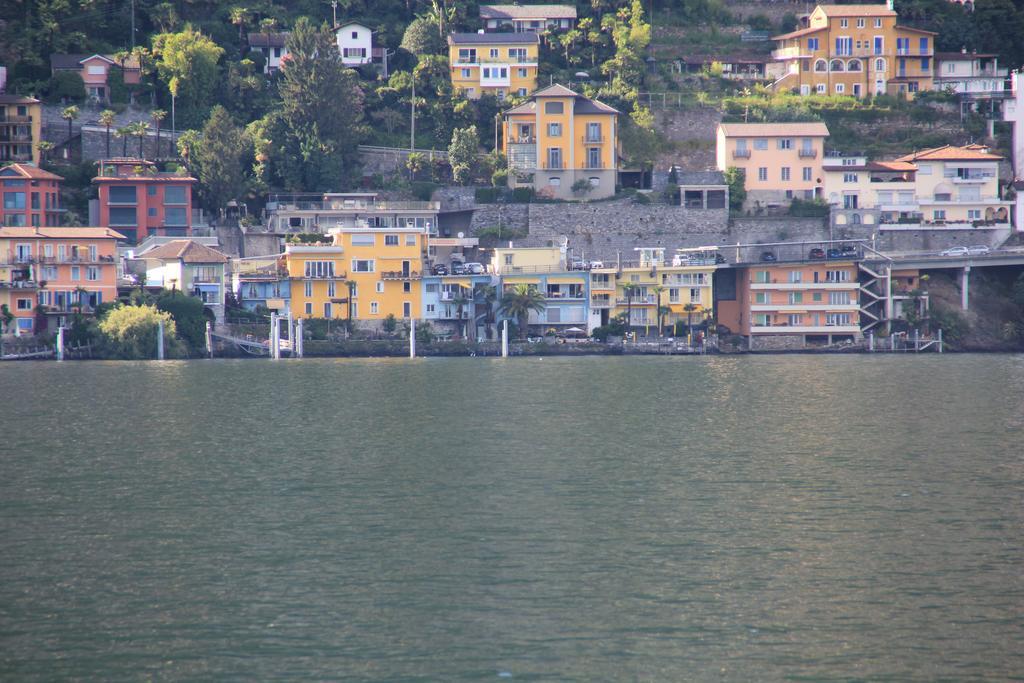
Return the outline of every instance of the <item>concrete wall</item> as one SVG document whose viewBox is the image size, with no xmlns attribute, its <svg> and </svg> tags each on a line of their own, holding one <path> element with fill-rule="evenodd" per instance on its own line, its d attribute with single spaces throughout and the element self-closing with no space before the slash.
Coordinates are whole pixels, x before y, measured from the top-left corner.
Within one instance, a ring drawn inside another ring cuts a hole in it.
<svg viewBox="0 0 1024 683">
<path fill-rule="evenodd" d="M 748 343 L 748 347 L 750 351 L 768 351 L 791 350 L 801 350 L 805 348 L 805 344 L 803 335 L 750 335 Z"/>
</svg>

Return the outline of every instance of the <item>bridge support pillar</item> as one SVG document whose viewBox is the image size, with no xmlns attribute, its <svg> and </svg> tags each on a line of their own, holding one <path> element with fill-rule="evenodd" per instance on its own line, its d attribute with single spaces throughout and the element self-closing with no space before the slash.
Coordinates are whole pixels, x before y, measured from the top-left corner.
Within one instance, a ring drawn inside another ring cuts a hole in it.
<svg viewBox="0 0 1024 683">
<path fill-rule="evenodd" d="M 971 267 L 969 266 L 964 266 L 960 274 L 961 304 L 962 309 L 966 311 L 969 307 L 969 278 Z"/>
</svg>

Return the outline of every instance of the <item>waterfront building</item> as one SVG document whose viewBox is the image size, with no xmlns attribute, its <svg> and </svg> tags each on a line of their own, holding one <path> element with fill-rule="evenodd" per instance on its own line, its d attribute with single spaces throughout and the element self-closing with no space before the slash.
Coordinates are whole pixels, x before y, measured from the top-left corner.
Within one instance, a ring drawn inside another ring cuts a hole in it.
<svg viewBox="0 0 1024 683">
<path fill-rule="evenodd" d="M 17 334 L 31 334 L 44 331 L 50 327 L 48 320 L 54 320 L 53 328 L 67 323 L 71 313 L 91 314 L 100 303 L 116 300 L 118 263 L 116 243 L 123 235 L 104 227 L 0 227 L 0 306 L 6 305 L 16 319 L 13 324 Z"/>
<path fill-rule="evenodd" d="M 522 247 L 494 248 L 492 266 L 495 273 L 500 276 L 500 285 L 502 293 L 510 291 L 518 285 L 524 284 L 534 288 L 544 296 L 545 310 L 530 312 L 529 323 L 531 333 L 544 334 L 553 331 L 557 333 L 576 328 L 588 334 L 593 328 L 589 307 L 589 273 L 584 270 L 571 270 L 566 260 L 565 248 L 553 247 L 526 248 Z"/>
<path fill-rule="evenodd" d="M 664 331 L 675 328 L 678 322 L 697 327 L 710 318 L 713 310 L 713 277 L 716 267 L 717 251 L 714 247 L 681 250 L 667 259 L 664 248 L 635 248 L 636 260 L 606 263 L 589 271 L 590 306 L 594 323 L 603 325 L 620 316 L 627 320 L 630 330 L 643 330 L 645 335 L 658 334 L 659 323 Z"/>
<path fill-rule="evenodd" d="M 935 229 L 1008 226 L 1013 203 L 999 198 L 999 163 L 1003 158 L 982 145 L 968 145 L 963 147 L 947 146 L 919 151 L 891 161 L 869 161 L 864 157 L 829 157 L 824 167 L 826 197 L 832 208 L 833 225 L 879 225 L 888 230 Z"/>
<path fill-rule="evenodd" d="M 41 140 L 42 122 L 42 106 L 39 100 L 23 96 L 0 93 L 0 162 L 30 162 L 38 166 L 40 159 L 40 152 L 38 144 Z"/>
<path fill-rule="evenodd" d="M 818 122 L 801 123 L 720 123 L 717 130 L 716 156 L 718 170 L 724 171 L 733 166 L 744 171 L 747 197 L 743 207 L 748 209 L 787 205 L 794 199 L 810 200 L 821 197 L 823 189 L 822 169 L 825 140 L 829 133 L 825 124 Z"/>
<path fill-rule="evenodd" d="M 536 90 L 539 53 L 539 36 L 535 33 L 482 33 L 455 33 L 448 36 L 450 72 L 454 92 L 470 99 L 477 99 L 484 94 L 490 94 L 501 100 L 509 96 L 523 97 Z"/>
<path fill-rule="evenodd" d="M 29 163 L 14 163 L 0 169 L 0 195 L 2 199 L 0 206 L 0 224 L 13 227 L 26 226 L 59 226 L 64 211 L 61 207 L 60 196 L 62 177 L 39 168 Z"/>
<path fill-rule="evenodd" d="M 538 194 L 563 199 L 594 199 L 612 196 L 615 192 L 619 160 L 617 121 L 619 111 L 603 103 L 580 95 L 562 85 L 553 85 L 534 93 L 527 102 L 505 111 L 502 145 L 510 166 L 509 187 L 532 187 Z"/>
<path fill-rule="evenodd" d="M 531 5 L 523 5 L 517 4 L 481 5 L 479 11 L 481 19 L 485 26 L 487 32 L 512 32 L 521 33 L 525 32 L 540 33 L 547 31 L 568 31 L 575 27 L 577 18 L 576 6 L 553 4 Z"/>
<path fill-rule="evenodd" d="M 817 5 L 808 18 L 806 27 L 774 37 L 778 47 L 771 56 L 783 64 L 785 75 L 771 85 L 774 90 L 794 91 L 804 95 L 847 95 L 857 97 L 885 94 L 913 97 L 914 93 L 933 89 L 934 32 L 898 25 L 898 18 L 891 1 L 886 5 Z"/>
<path fill-rule="evenodd" d="M 146 265 L 146 286 L 180 291 L 202 300 L 205 307 L 219 323 L 224 317 L 226 287 L 225 268 L 228 259 L 223 253 L 192 240 L 174 240 L 146 251 L 138 256 Z"/>
<path fill-rule="evenodd" d="M 232 259 L 231 264 L 232 279 L 231 290 L 241 307 L 251 311 L 265 309 L 285 315 L 290 307 L 290 282 L 284 254 Z"/>
<path fill-rule="evenodd" d="M 395 201 L 379 199 L 376 192 L 355 193 L 285 194 L 271 194 L 264 213 L 264 221 L 267 231 L 278 234 L 305 233 L 327 234 L 333 228 L 351 229 L 356 228 L 411 228 L 422 229 L 435 236 L 438 231 L 439 202 L 409 201 Z"/>
<path fill-rule="evenodd" d="M 125 84 L 136 85 L 141 82 L 141 66 L 137 56 L 129 54 L 120 62 L 116 60 L 115 55 L 91 54 L 52 54 L 50 57 L 51 73 L 54 77 L 60 73 L 78 73 L 85 87 L 87 97 L 92 101 L 106 103 L 110 101 L 110 76 L 115 70 L 120 72 L 120 77 Z"/>
<path fill-rule="evenodd" d="M 152 235 L 171 237 L 189 237 L 192 233 L 192 186 L 198 181 L 183 170 L 161 173 L 153 162 L 135 158 L 116 158 L 97 162 L 98 174 L 92 181 L 98 188 L 98 199 L 90 202 L 90 222 L 116 228 L 130 244 L 134 244 Z"/>
<path fill-rule="evenodd" d="M 263 73 L 269 75 L 277 72 L 290 55 L 286 44 L 291 33 L 285 32 L 250 32 L 247 37 L 250 52 L 260 52 L 264 58 Z"/>
<path fill-rule="evenodd" d="M 458 336 L 470 339 L 489 338 L 494 336 L 496 319 L 495 313 L 500 295 L 500 280 L 496 275 L 489 273 L 454 275 L 449 273 L 445 275 L 434 275 L 424 274 L 422 281 L 422 311 L 419 317 L 431 324 L 438 336 Z"/>
</svg>

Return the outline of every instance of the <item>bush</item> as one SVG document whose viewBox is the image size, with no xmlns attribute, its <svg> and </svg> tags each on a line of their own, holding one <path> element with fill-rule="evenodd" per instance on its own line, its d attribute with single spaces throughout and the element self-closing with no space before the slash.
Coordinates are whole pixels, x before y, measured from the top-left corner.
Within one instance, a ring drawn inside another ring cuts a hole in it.
<svg viewBox="0 0 1024 683">
<path fill-rule="evenodd" d="M 829 205 L 823 200 L 819 199 L 805 200 L 794 198 L 789 208 L 789 215 L 797 217 L 823 217 L 829 215 L 830 209 Z"/>
<path fill-rule="evenodd" d="M 415 181 L 411 183 L 410 188 L 413 195 L 420 201 L 430 201 L 434 191 L 440 187 L 437 183 L 426 181 Z"/>
<path fill-rule="evenodd" d="M 158 298 L 156 304 L 157 309 L 172 314 L 178 333 L 187 344 L 191 351 L 200 351 L 205 349 L 205 328 L 207 319 L 204 313 L 204 303 L 199 299 L 180 292 L 165 291 Z"/>
<path fill-rule="evenodd" d="M 181 355 L 181 346 L 176 337 L 177 331 L 174 320 L 170 313 L 160 311 L 154 306 L 122 306 L 109 312 L 99 324 L 104 354 L 112 358 L 141 360 L 155 358 L 157 353 L 157 332 L 160 321 L 164 322 L 164 345 L 166 357 L 175 357 Z"/>
<path fill-rule="evenodd" d="M 508 169 L 498 169 L 493 172 L 491 178 L 492 185 L 498 188 L 503 188 L 507 186 L 508 178 Z"/>
<path fill-rule="evenodd" d="M 535 196 L 535 190 L 531 187 L 517 187 L 512 190 L 512 201 L 516 203 L 531 203 Z"/>
<path fill-rule="evenodd" d="M 497 203 L 503 197 L 505 193 L 503 188 L 495 187 L 481 187 L 474 190 L 475 201 L 482 204 Z"/>
<path fill-rule="evenodd" d="M 933 305 L 930 312 L 930 320 L 933 326 L 942 330 L 944 341 L 958 346 L 969 331 L 969 324 L 962 314 L 955 310 Z"/>
<path fill-rule="evenodd" d="M 592 191 L 593 187 L 587 179 L 582 178 L 573 183 L 571 190 L 574 195 L 581 196 L 586 194 Z"/>
<path fill-rule="evenodd" d="M 80 102 L 84 100 L 86 96 L 86 92 L 83 79 L 78 72 L 62 71 L 54 75 L 49 82 L 48 93 L 48 100 L 54 102 L 65 100 Z"/>
</svg>

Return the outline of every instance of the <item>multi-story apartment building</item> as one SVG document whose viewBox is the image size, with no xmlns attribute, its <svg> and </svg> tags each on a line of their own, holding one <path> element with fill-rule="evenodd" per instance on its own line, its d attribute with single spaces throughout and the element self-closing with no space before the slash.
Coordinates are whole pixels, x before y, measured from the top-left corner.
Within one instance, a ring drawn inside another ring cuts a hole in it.
<svg viewBox="0 0 1024 683">
<path fill-rule="evenodd" d="M 247 38 L 250 51 L 260 52 L 264 59 L 263 72 L 268 75 L 277 72 L 288 58 L 289 52 L 287 46 L 287 41 L 290 34 L 286 32 L 250 32 Z"/>
<path fill-rule="evenodd" d="M 30 162 L 38 166 L 40 159 L 40 151 L 37 144 L 41 141 L 41 128 L 42 105 L 38 99 L 0 93 L 0 162 L 14 161 L 19 162 Z"/>
<path fill-rule="evenodd" d="M 934 89 L 945 91 L 952 91 L 960 96 L 962 114 L 981 111 L 995 119 L 1001 110 L 1001 102 L 1012 95 L 1008 69 L 999 67 L 997 53 L 969 53 L 965 50 L 961 52 L 937 52 L 935 56 L 936 66 L 934 78 Z"/>
<path fill-rule="evenodd" d="M 0 207 L 0 225 L 11 226 L 58 226 L 63 212 L 60 200 L 60 185 L 62 177 L 26 163 L 14 163 L 0 169 L 0 193 L 2 200 Z"/>
<path fill-rule="evenodd" d="M 592 328 L 589 312 L 589 275 L 587 271 L 571 271 L 566 261 L 566 252 L 560 247 L 519 248 L 495 248 L 492 263 L 493 270 L 500 276 L 501 290 L 505 292 L 524 284 L 535 289 L 544 296 L 545 304 L 543 311 L 531 311 L 528 321 L 531 332 L 543 334 L 551 330 L 558 332 L 573 328 L 589 332 Z"/>
<path fill-rule="evenodd" d="M 537 74 L 539 55 L 539 37 L 535 32 L 518 33 L 456 33 L 448 36 L 450 72 L 453 89 L 470 99 L 477 99 L 485 93 L 493 95 L 500 100 L 508 96 L 524 97 L 537 89 Z"/>
<path fill-rule="evenodd" d="M 286 313 L 290 308 L 290 283 L 284 254 L 233 259 L 231 263 L 232 280 L 231 289 L 239 304 L 248 311 L 263 308 L 280 313 Z"/>
<path fill-rule="evenodd" d="M 494 337 L 496 319 L 495 312 L 500 292 L 499 280 L 496 276 L 488 273 L 457 275 L 424 275 L 422 282 L 422 304 L 421 319 L 432 324 L 436 333 L 474 339 Z"/>
<path fill-rule="evenodd" d="M 325 233 L 334 228 L 415 228 L 424 229 L 430 234 L 437 234 L 440 202 L 393 201 L 378 199 L 376 193 L 326 193 L 311 195 L 271 195 L 265 210 L 264 220 L 268 231 L 281 234 L 294 233 Z"/>
<path fill-rule="evenodd" d="M 488 32 L 526 32 L 541 33 L 548 30 L 570 30 L 576 26 L 577 12 L 575 5 L 546 4 L 540 5 L 523 5 L 517 4 L 480 5 L 480 17 Z"/>
<path fill-rule="evenodd" d="M 527 186 L 556 198 L 601 198 L 613 195 L 615 190 L 619 157 L 618 151 L 617 110 L 603 103 L 580 95 L 562 85 L 553 85 L 534 93 L 528 101 L 505 112 L 502 145 L 510 164 L 509 183 L 511 187 Z"/>
<path fill-rule="evenodd" d="M 746 208 L 788 204 L 794 198 L 813 199 L 821 196 L 823 189 L 823 176 L 822 169 L 825 139 L 830 134 L 824 123 L 723 123 L 718 125 L 716 152 L 718 170 L 724 171 L 733 166 L 745 171 L 745 187 L 747 191 Z"/>
<path fill-rule="evenodd" d="M 204 305 L 214 316 L 217 321 L 223 321 L 226 288 L 225 269 L 228 259 L 223 253 L 192 240 L 173 240 L 143 253 L 138 257 L 146 262 L 146 287 L 157 286 L 186 293 L 203 301 Z"/>
<path fill-rule="evenodd" d="M 591 270 L 589 274 L 590 306 L 595 324 L 607 324 L 609 320 L 618 316 L 625 316 L 631 329 L 643 329 L 645 333 L 658 332 L 659 324 L 668 334 L 680 322 L 696 327 L 709 319 L 713 310 L 713 275 L 716 268 L 715 248 L 682 251 L 670 260 L 666 259 L 665 248 L 636 248 L 637 260 L 610 264 Z"/>
<path fill-rule="evenodd" d="M 116 300 L 118 260 L 115 242 L 124 236 L 108 228 L 90 227 L 0 227 L 0 305 L 6 305 L 17 320 L 14 325 L 18 334 L 34 334 L 47 328 L 46 319 L 53 317 L 58 325 L 65 324 L 68 316 L 75 312 L 89 314 L 102 302 Z"/>
<path fill-rule="evenodd" d="M 187 237 L 192 235 L 192 186 L 198 181 L 183 171 L 171 172 L 158 172 L 155 164 L 142 159 L 128 158 L 116 158 L 98 162 L 98 174 L 93 180 L 98 189 L 98 200 L 90 203 L 90 223 L 114 227 L 132 244 L 154 235 L 173 237 Z"/>
<path fill-rule="evenodd" d="M 125 84 L 138 85 L 141 80 L 141 68 L 138 58 L 134 56 L 127 56 L 122 62 L 118 62 L 113 55 L 91 54 L 52 54 L 50 58 L 52 75 L 64 72 L 78 73 L 82 79 L 89 99 L 101 102 L 109 102 L 110 96 L 109 76 L 114 69 L 121 70 L 121 76 Z"/>
<path fill-rule="evenodd" d="M 880 224 L 882 229 L 959 228 L 994 226 L 1004 227 L 1009 223 L 1013 202 L 1000 199 L 998 163 L 1003 159 L 982 145 L 969 145 L 964 147 L 947 146 L 913 153 L 892 161 L 870 162 L 863 157 L 828 158 L 825 170 L 826 198 L 833 208 L 834 225 Z"/>
<path fill-rule="evenodd" d="M 351 313 L 352 319 L 377 327 L 390 315 L 405 320 L 417 317 L 421 310 L 423 264 L 426 253 L 428 233 L 424 228 L 402 228 L 336 228 L 331 230 L 331 241 L 314 244 L 290 244 L 286 246 L 285 259 L 288 274 L 291 312 L 297 317 L 316 317 L 346 319 Z"/>
<path fill-rule="evenodd" d="M 803 95 L 814 94 L 850 95 L 856 97 L 881 94 L 913 96 L 916 92 L 932 89 L 934 72 L 934 32 L 897 25 L 898 18 L 891 2 L 887 5 L 818 5 L 810 15 L 805 28 L 774 37 L 778 45 L 772 56 L 784 65 L 785 75 L 772 84 L 774 89 L 798 92 Z"/>
</svg>

